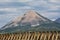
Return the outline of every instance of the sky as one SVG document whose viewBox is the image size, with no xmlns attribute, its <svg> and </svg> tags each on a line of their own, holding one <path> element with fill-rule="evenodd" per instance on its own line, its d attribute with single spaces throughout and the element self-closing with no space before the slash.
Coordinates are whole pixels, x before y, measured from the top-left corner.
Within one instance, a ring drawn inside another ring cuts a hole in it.
<svg viewBox="0 0 60 40">
<path fill-rule="evenodd" d="M 36 11 L 45 17 L 46 17 L 51 20 L 53 21 L 59 18 L 60 18 L 60 0 L 0 0 L 0 28 L 4 26 L 4 25 L 8 23 L 16 17 L 18 16 L 22 16 L 23 14 L 29 10 L 35 10 Z"/>
</svg>

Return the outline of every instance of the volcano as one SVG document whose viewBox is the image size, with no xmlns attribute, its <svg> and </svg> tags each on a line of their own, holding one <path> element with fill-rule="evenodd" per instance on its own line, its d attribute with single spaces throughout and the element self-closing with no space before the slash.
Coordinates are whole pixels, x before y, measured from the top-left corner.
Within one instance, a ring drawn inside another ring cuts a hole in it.
<svg viewBox="0 0 60 40">
<path fill-rule="evenodd" d="M 53 22 L 45 17 L 44 17 L 37 12 L 32 10 L 31 10 L 27 12 L 22 16 L 20 16 L 15 19 L 14 19 L 9 23 L 2 27 L 0 31 L 2 33 L 10 33 L 17 32 L 21 32 L 32 31 L 30 32 L 35 31 L 52 31 L 59 30 L 60 26 L 59 28 L 60 25 L 54 22 Z"/>
</svg>

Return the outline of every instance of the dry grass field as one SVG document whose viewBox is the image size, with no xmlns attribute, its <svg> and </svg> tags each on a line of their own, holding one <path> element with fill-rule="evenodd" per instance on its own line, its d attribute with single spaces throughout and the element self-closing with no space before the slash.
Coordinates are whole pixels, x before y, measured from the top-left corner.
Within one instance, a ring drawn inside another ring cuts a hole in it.
<svg viewBox="0 0 60 40">
<path fill-rule="evenodd" d="M 58 32 L 26 32 L 22 33 L 16 33 L 4 34 L 0 34 L 0 40 L 60 40 L 60 33 Z"/>
</svg>

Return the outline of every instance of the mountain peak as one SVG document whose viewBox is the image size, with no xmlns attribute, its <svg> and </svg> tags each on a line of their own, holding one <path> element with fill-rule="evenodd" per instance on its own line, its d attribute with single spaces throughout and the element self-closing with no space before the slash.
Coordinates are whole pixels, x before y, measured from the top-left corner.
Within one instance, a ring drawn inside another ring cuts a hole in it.
<svg viewBox="0 0 60 40">
<path fill-rule="evenodd" d="M 41 23 L 46 22 L 46 23 L 50 22 L 50 20 L 37 13 L 36 11 L 31 10 L 29 11 L 23 15 L 21 22 L 22 24 L 23 22 L 23 25 L 27 23 L 30 23 L 32 25 L 40 24 L 41 21 Z"/>
<path fill-rule="evenodd" d="M 9 23 L 7 24 L 3 27 L 2 26 L 2 30 L 10 28 L 20 28 L 20 25 L 23 29 L 23 26 L 30 25 L 31 27 L 35 27 L 40 25 L 44 23 L 48 23 L 52 22 L 48 19 L 37 13 L 36 11 L 31 10 L 27 12 L 21 17 L 20 16 L 15 19 Z M 29 28 L 29 27 L 28 26 L 28 28 Z"/>
<path fill-rule="evenodd" d="M 30 10 L 23 15 L 28 16 L 32 16 L 33 17 L 38 16 L 36 12 L 32 10 Z"/>
</svg>

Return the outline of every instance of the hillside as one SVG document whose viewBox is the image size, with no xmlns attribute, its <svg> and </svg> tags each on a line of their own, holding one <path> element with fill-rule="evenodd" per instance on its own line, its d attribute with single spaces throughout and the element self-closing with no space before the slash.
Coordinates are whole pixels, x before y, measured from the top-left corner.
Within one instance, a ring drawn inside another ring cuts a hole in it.
<svg viewBox="0 0 60 40">
<path fill-rule="evenodd" d="M 44 17 L 38 13 L 34 11 L 31 11 L 31 10 L 27 12 L 21 17 L 20 16 L 13 20 L 9 23 L 2 27 L 2 30 L 1 28 L 0 33 L 8 33 L 21 32 L 27 32 L 40 31 L 60 31 L 60 24 L 55 22 L 53 22 L 50 20 Z"/>
<path fill-rule="evenodd" d="M 55 20 L 55 22 L 60 23 L 60 18 L 59 18 Z"/>
</svg>

